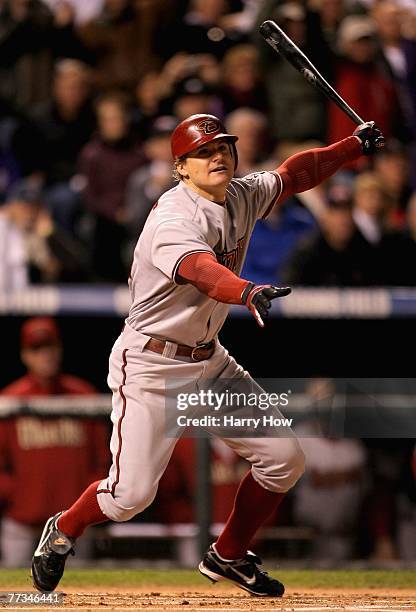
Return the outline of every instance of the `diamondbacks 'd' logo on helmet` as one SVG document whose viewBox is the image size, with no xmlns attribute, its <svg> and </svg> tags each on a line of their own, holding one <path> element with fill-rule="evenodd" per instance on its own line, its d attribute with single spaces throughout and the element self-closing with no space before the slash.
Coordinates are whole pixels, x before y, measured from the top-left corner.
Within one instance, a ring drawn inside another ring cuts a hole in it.
<svg viewBox="0 0 416 612">
<path fill-rule="evenodd" d="M 214 119 L 207 119 L 202 121 L 197 125 L 197 129 L 207 135 L 217 132 L 220 128 L 220 123 L 218 120 Z"/>
<path fill-rule="evenodd" d="M 235 135 L 229 134 L 219 118 L 213 115 L 207 114 L 195 114 L 182 121 L 175 129 L 171 138 L 171 147 L 173 159 L 177 159 L 188 154 L 199 147 L 214 140 L 222 138 L 229 142 L 232 146 L 235 163 L 235 167 L 237 167 L 238 157 L 235 143 L 239 138 Z"/>
</svg>

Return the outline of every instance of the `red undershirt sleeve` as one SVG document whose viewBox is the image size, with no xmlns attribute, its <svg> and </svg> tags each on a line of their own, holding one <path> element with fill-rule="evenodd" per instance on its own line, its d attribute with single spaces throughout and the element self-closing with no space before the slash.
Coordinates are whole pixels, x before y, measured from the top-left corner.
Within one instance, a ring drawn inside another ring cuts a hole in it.
<svg viewBox="0 0 416 612">
<path fill-rule="evenodd" d="M 242 304 L 242 294 L 249 281 L 240 278 L 224 266 L 218 263 L 213 254 L 202 252 L 189 254 L 182 260 L 178 268 L 175 281 L 179 284 L 190 283 L 203 293 L 220 302 L 232 304 Z"/>
<path fill-rule="evenodd" d="M 293 155 L 276 170 L 283 182 L 283 190 L 278 200 L 280 201 L 292 195 L 312 188 L 331 176 L 346 162 L 356 159 L 362 154 L 360 140 L 352 136 L 327 147 L 313 149 Z M 220 302 L 234 304 L 242 304 L 242 293 L 250 282 L 240 278 L 224 266 L 218 263 L 213 254 L 204 252 L 191 253 L 181 261 L 177 270 L 175 280 L 180 284 L 190 283 L 203 293 Z"/>
<path fill-rule="evenodd" d="M 351 136 L 327 147 L 310 149 L 292 156 L 279 166 L 276 171 L 281 177 L 283 184 L 283 190 L 277 201 L 281 201 L 293 195 L 310 189 L 316 186 L 331 176 L 347 162 L 354 160 L 362 155 L 361 144 L 358 138 L 354 136 Z"/>
</svg>

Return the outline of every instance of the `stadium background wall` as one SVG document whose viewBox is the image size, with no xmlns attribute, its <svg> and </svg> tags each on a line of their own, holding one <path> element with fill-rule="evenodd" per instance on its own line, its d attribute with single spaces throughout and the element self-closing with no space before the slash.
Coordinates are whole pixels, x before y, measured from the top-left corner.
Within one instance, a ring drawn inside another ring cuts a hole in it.
<svg viewBox="0 0 416 612">
<path fill-rule="evenodd" d="M 347 377 L 414 377 L 414 365 L 405 349 L 405 343 L 411 341 L 414 324 L 412 319 L 295 319 L 273 318 L 268 320 L 265 330 L 260 330 L 253 320 L 229 318 L 221 334 L 221 340 L 235 358 L 255 377 L 299 377 L 322 376 Z M 102 392 L 107 392 L 106 380 L 108 359 L 111 348 L 123 325 L 123 318 L 116 316 L 58 316 L 57 320 L 61 329 L 65 346 L 64 361 L 64 371 L 86 378 Z M 19 356 L 19 332 L 24 316 L 0 316 L 0 332 L 2 351 L 0 374 L 0 388 L 24 373 Z"/>
</svg>

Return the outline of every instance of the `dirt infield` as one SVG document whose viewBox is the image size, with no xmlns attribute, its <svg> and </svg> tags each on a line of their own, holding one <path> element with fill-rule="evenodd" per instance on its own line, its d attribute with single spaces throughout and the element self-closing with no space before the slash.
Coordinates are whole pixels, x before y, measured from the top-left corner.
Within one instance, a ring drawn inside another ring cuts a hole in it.
<svg viewBox="0 0 416 612">
<path fill-rule="evenodd" d="M 249 610 L 272 610 L 290 612 L 305 611 L 314 612 L 330 610 L 344 612 L 348 610 L 382 612 L 416 610 L 416 590 L 387 590 L 383 591 L 334 589 L 330 590 L 315 589 L 289 590 L 283 598 L 254 598 L 230 585 L 216 585 L 211 588 L 193 588 L 189 590 L 171 588 L 162 590 L 136 589 L 113 589 L 106 592 L 95 592 L 84 589 L 82 593 L 68 589 L 64 597 L 64 609 L 78 611 L 82 609 L 91 612 L 106 610 L 120 612 L 127 610 L 146 610 L 153 612 L 179 610 L 213 612 L 233 612 Z"/>
<path fill-rule="evenodd" d="M 59 605 L 27 603 L 23 605 L 5 603 L 0 597 L 0 607 L 9 610 L 42 611 L 62 610 L 66 612 L 96 612 L 105 610 L 116 612 L 139 610 L 150 612 L 196 611 L 211 612 L 243 612 L 252 611 L 301 612 L 348 611 L 397 612 L 416 611 L 416 573 L 413 569 L 396 571 L 370 570 L 279 570 L 279 575 L 287 586 L 284 598 L 261 598 L 253 597 L 227 582 L 211 585 L 194 571 L 174 570 L 105 568 L 95 569 L 90 568 L 79 570 L 68 569 L 58 592 L 63 593 L 63 603 Z M 38 594 L 33 588 L 27 570 L 5 570 L 0 571 L 0 594 L 26 593 L 32 596 Z M 30 602 L 37 601 L 31 597 Z"/>
</svg>

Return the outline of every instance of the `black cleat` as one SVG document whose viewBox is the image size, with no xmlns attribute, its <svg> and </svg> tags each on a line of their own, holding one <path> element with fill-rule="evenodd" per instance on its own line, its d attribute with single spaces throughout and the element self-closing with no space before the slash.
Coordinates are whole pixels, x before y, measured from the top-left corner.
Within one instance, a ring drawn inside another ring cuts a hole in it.
<svg viewBox="0 0 416 612">
<path fill-rule="evenodd" d="M 58 584 L 63 574 L 66 560 L 69 554 L 75 555 L 73 547 L 75 539 L 69 537 L 59 530 L 56 525 L 57 521 L 64 512 L 60 512 L 47 520 L 37 548 L 34 553 L 32 560 L 31 573 L 34 585 L 39 591 L 48 592 L 53 591 Z"/>
<path fill-rule="evenodd" d="M 267 572 L 260 570 L 258 566 L 261 562 L 260 558 L 253 553 L 248 551 L 245 557 L 240 559 L 229 561 L 223 560 L 218 554 L 215 549 L 215 545 L 211 545 L 200 564 L 199 569 L 200 573 L 212 581 L 229 580 L 241 588 L 256 596 L 271 597 L 281 597 L 284 592 L 284 585 L 277 580 L 270 577 Z"/>
</svg>

